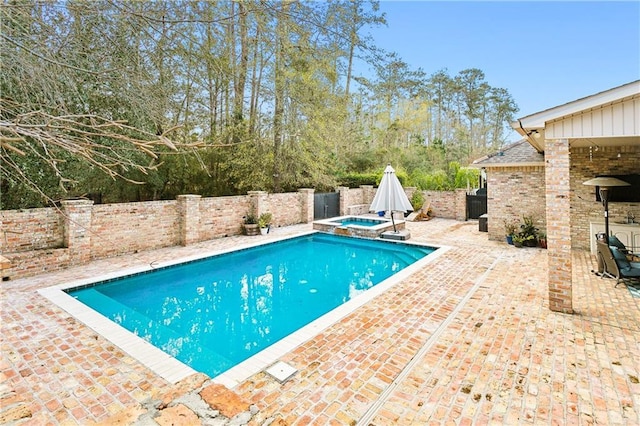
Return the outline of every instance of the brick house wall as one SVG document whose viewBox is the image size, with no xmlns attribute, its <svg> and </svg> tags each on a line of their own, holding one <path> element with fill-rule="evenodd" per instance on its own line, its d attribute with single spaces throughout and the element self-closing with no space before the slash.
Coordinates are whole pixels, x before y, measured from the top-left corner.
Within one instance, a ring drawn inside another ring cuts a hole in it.
<svg viewBox="0 0 640 426">
<path fill-rule="evenodd" d="M 621 146 L 619 147 L 603 147 L 598 149 L 585 147 L 571 148 L 571 159 L 570 182 L 572 191 L 571 196 L 571 230 L 572 248 L 577 249 L 589 250 L 590 240 L 590 222 L 604 222 L 604 209 L 602 204 L 596 200 L 594 187 L 582 183 L 599 175 L 611 175 L 640 174 L 640 146 Z M 608 205 L 610 222 L 626 219 L 628 211 L 633 213 L 638 221 L 640 218 L 640 203 L 628 203 L 612 202 Z"/>
<path fill-rule="evenodd" d="M 487 207 L 489 240 L 504 240 L 505 236 L 504 220 L 522 222 L 523 215 L 532 216 L 541 232 L 545 232 L 546 226 L 545 207 L 546 203 L 545 190 L 545 169 L 541 166 L 527 166 L 523 167 L 492 167 L 487 169 Z"/>
</svg>

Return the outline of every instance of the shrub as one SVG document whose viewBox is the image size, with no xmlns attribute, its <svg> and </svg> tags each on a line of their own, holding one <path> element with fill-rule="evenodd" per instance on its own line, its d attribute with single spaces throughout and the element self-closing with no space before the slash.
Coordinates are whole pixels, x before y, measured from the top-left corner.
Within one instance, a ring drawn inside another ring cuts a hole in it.
<svg viewBox="0 0 640 426">
<path fill-rule="evenodd" d="M 379 181 L 379 176 L 375 173 L 351 173 L 341 176 L 338 180 L 339 182 L 339 186 L 343 186 L 351 188 L 357 188 L 363 185 L 376 185 Z"/>
<path fill-rule="evenodd" d="M 418 190 L 413 193 L 413 194 L 410 201 L 412 205 L 414 211 L 416 211 L 421 208 L 424 204 L 425 200 L 423 193 Z"/>
</svg>

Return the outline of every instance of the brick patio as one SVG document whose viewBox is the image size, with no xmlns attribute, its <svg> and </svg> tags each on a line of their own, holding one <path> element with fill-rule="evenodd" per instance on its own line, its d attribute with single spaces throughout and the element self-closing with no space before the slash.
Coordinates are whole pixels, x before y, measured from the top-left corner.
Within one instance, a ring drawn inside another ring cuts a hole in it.
<svg viewBox="0 0 640 426">
<path fill-rule="evenodd" d="M 337 424 L 341 425 L 508 424 L 640 424 L 640 298 L 634 298 L 627 288 L 589 273 L 596 261 L 588 252 L 573 251 L 573 315 L 550 312 L 548 305 L 546 250 L 517 248 L 489 240 L 476 223 L 436 219 L 428 222 L 408 223 L 413 241 L 447 245 L 454 248 L 397 285 L 281 358 L 300 371 L 283 385 L 261 372 L 229 391 L 217 385 L 204 375 L 195 375 L 178 384 L 170 384 L 38 294 L 37 289 L 152 262 L 173 259 L 310 230 L 311 224 L 277 229 L 271 236 L 225 238 L 186 247 L 175 247 L 99 261 L 64 271 L 2 283 L 2 359 L 0 363 L 0 424 L 170 424 L 224 424 L 231 418 L 234 424 L 277 425 Z"/>
</svg>

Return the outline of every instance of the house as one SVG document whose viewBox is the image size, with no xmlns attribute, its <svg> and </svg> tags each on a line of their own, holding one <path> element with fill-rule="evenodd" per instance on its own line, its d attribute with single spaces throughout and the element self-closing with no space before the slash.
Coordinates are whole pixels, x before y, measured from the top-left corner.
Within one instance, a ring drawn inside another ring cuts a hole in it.
<svg viewBox="0 0 640 426">
<path fill-rule="evenodd" d="M 532 216 L 538 227 L 547 232 L 549 304 L 551 310 L 572 313 L 572 250 L 589 250 L 595 237 L 593 230 L 600 229 L 604 219 L 604 210 L 593 186 L 587 186 L 582 183 L 598 176 L 611 176 L 640 175 L 640 79 L 618 87 L 520 118 L 510 125 L 524 138 L 499 152 L 475 161 L 472 165 L 485 169 L 487 177 L 487 206 L 489 239 L 504 239 L 504 220 Z M 629 217 L 640 218 L 640 201 L 609 202 L 609 222 L 623 222 Z M 640 225 L 627 236 L 628 243 L 640 250 Z"/>
</svg>

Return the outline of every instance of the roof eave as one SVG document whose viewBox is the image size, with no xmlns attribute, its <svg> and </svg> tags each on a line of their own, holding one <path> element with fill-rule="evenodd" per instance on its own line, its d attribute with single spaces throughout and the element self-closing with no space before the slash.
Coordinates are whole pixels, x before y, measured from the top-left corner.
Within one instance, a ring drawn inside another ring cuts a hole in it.
<svg viewBox="0 0 640 426">
<path fill-rule="evenodd" d="M 496 168 L 500 167 L 503 168 L 508 167 L 506 168 L 525 167 L 544 167 L 545 165 L 544 160 L 539 162 L 523 162 L 501 163 L 487 163 L 483 164 L 481 163 L 471 164 L 470 167 L 479 168 Z"/>
<path fill-rule="evenodd" d="M 620 101 L 628 97 L 631 97 L 640 93 L 640 79 L 636 81 L 583 98 L 552 108 L 523 117 L 511 124 L 515 131 L 527 129 L 544 129 L 547 122 L 588 110 L 604 105 Z M 517 123 L 518 128 L 513 126 Z M 521 125 L 524 129 L 520 128 Z"/>
<path fill-rule="evenodd" d="M 636 96 L 640 93 L 640 79 L 636 81 L 583 98 L 552 108 L 523 117 L 511 123 L 511 127 L 524 138 L 539 152 L 544 152 L 544 129 L 549 122 L 573 115 L 609 104 L 623 101 L 625 99 Z M 535 135 L 539 136 L 537 138 L 533 137 Z"/>
</svg>

